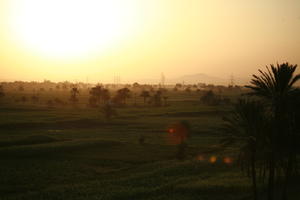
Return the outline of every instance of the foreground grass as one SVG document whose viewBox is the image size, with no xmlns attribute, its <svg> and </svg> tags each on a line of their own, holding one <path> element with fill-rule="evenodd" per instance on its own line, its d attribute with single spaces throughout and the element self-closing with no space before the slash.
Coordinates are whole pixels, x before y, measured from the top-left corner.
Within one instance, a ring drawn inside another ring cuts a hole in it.
<svg viewBox="0 0 300 200">
<path fill-rule="evenodd" d="M 2 199 L 171 199 L 193 199 L 206 198 L 213 199 L 232 198 L 233 191 L 239 192 L 234 194 L 237 200 L 248 194 L 247 180 L 241 177 L 234 166 L 229 166 L 220 162 L 213 164 L 192 159 L 182 162 L 172 159 L 172 155 L 175 151 L 174 146 L 168 146 L 149 144 L 144 146 L 122 142 L 106 141 L 86 141 L 69 142 L 69 144 L 34 145 L 2 149 L 0 153 L 3 163 L 0 167 L 1 185 L 0 193 L 2 194 Z"/>
<path fill-rule="evenodd" d="M 230 107 L 223 106 L 215 107 L 200 105 L 196 100 L 191 98 L 187 101 L 183 100 L 173 101 L 170 107 L 153 108 L 143 107 L 137 108 L 131 107 L 119 109 L 119 117 L 110 122 L 105 121 L 98 110 L 81 107 L 77 108 L 48 108 L 29 105 L 25 106 L 7 105 L 0 107 L 1 112 L 6 114 L 0 116 L 0 199 L 14 200 L 19 199 L 144 199 L 175 199 L 251 199 L 249 180 L 239 172 L 235 162 L 228 165 L 221 160 L 226 156 L 231 156 L 234 160 L 235 150 L 220 151 L 217 144 L 222 136 L 217 129 L 222 122 L 222 117 L 229 113 Z M 169 142 L 166 129 L 170 124 L 184 119 L 191 123 L 192 135 L 188 142 L 188 154 L 186 161 L 179 161 L 175 159 L 176 147 Z M 146 141 L 144 145 L 138 144 L 139 136 L 144 136 Z M 217 156 L 217 162 L 211 163 L 208 159 L 212 156 Z M 202 161 L 196 159 L 200 154 L 204 158 Z M 295 198 L 300 197 L 296 192 Z"/>
</svg>

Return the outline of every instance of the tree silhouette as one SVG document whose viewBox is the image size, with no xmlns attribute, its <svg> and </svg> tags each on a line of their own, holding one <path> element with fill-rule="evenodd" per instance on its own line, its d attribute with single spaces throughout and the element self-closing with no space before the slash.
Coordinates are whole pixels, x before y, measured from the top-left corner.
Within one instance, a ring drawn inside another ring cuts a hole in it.
<svg viewBox="0 0 300 200">
<path fill-rule="evenodd" d="M 183 87 L 184 86 L 180 83 L 176 83 L 175 87 L 179 89 Z"/>
<path fill-rule="evenodd" d="M 162 105 L 162 93 L 159 89 L 158 92 L 157 90 L 153 97 L 154 103 L 154 105 L 159 107 L 160 106 Z"/>
<path fill-rule="evenodd" d="M 90 92 L 89 92 L 91 96 L 89 102 L 90 100 L 90 105 L 92 105 L 94 107 L 102 103 L 107 103 L 109 101 L 110 97 L 110 93 L 108 89 L 102 88 L 104 87 L 100 85 L 94 86 L 96 87 L 91 88 Z"/>
<path fill-rule="evenodd" d="M 129 89 L 125 87 L 125 88 L 120 89 L 117 91 L 117 95 L 118 99 L 120 99 L 125 106 L 126 104 L 126 99 L 130 97 L 130 91 Z"/>
<path fill-rule="evenodd" d="M 140 86 L 140 84 L 136 82 L 132 84 L 133 88 L 139 88 Z"/>
<path fill-rule="evenodd" d="M 104 103 L 107 103 L 109 101 L 110 97 L 110 93 L 108 89 L 103 89 L 101 94 L 101 98 Z"/>
<path fill-rule="evenodd" d="M 289 122 L 293 121 L 293 116 L 291 111 L 294 106 L 290 104 L 295 94 L 296 89 L 293 85 L 300 79 L 300 75 L 293 76 L 298 65 L 291 65 L 288 63 L 284 63 L 276 66 L 270 65 L 271 70 L 266 66 L 267 72 L 259 71 L 261 75 L 253 75 L 250 86 L 245 86 L 253 90 L 248 94 L 260 97 L 268 103 L 269 103 L 272 120 L 272 131 L 268 138 L 270 142 L 269 149 L 270 147 L 269 166 L 268 197 L 269 200 L 273 200 L 274 196 L 275 175 L 276 167 L 281 166 L 285 166 L 285 182 L 283 189 L 282 199 L 286 199 L 287 187 L 293 169 L 295 164 L 293 161 L 295 156 L 294 148 L 295 150 L 295 132 L 293 131 L 293 125 Z"/>
<path fill-rule="evenodd" d="M 90 96 L 89 99 L 89 106 L 92 107 L 97 107 L 97 98 L 93 96 Z"/>
<path fill-rule="evenodd" d="M 201 102 L 208 105 L 215 105 L 219 103 L 219 100 L 215 94 L 212 90 L 208 90 L 210 91 L 205 92 L 201 98 L 200 99 Z"/>
<path fill-rule="evenodd" d="M 101 101 L 102 89 L 104 88 L 100 85 L 98 85 L 92 88 L 91 89 L 89 93 L 90 93 L 90 94 L 96 102 L 96 104 L 100 103 Z"/>
<path fill-rule="evenodd" d="M 190 87 L 186 87 L 185 90 L 186 93 L 191 93 L 191 88 Z"/>
<path fill-rule="evenodd" d="M 77 103 L 78 101 L 77 95 L 79 94 L 79 91 L 77 87 L 73 87 L 70 92 L 71 94 L 70 99 L 69 99 L 72 104 L 73 102 L 73 105 Z"/>
<path fill-rule="evenodd" d="M 144 104 L 146 104 L 147 97 L 148 99 L 150 97 L 150 95 L 149 91 L 143 90 L 140 95 L 142 97 L 143 97 Z"/>
<path fill-rule="evenodd" d="M 257 198 L 257 173 L 256 171 L 259 157 L 263 156 L 266 140 L 265 134 L 268 130 L 268 122 L 267 117 L 265 113 L 265 109 L 264 105 L 260 102 L 251 100 L 239 100 L 235 106 L 233 114 L 229 117 L 223 119 L 225 122 L 223 126 L 223 130 L 228 134 L 226 138 L 222 141 L 225 144 L 238 144 L 240 151 L 240 164 L 248 168 L 250 172 L 252 181 L 253 193 L 254 200 L 258 199 Z"/>
</svg>

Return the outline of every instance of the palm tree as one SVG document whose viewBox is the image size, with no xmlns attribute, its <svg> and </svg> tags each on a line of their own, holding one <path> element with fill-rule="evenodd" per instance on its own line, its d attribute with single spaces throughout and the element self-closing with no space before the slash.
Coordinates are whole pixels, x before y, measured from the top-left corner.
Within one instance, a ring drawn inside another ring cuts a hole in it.
<svg viewBox="0 0 300 200">
<path fill-rule="evenodd" d="M 186 93 L 191 93 L 191 91 L 192 91 L 190 87 L 187 87 L 185 90 Z"/>
<path fill-rule="evenodd" d="M 142 98 L 143 96 L 144 104 L 145 104 L 148 97 L 149 99 L 150 95 L 149 91 L 143 90 L 140 95 Z"/>
<path fill-rule="evenodd" d="M 123 100 L 123 104 L 126 104 L 126 99 L 130 97 L 130 90 L 129 89 L 125 87 L 126 88 L 119 89 L 117 92 L 117 96 L 121 99 Z"/>
<path fill-rule="evenodd" d="M 162 99 L 162 93 L 159 89 L 158 91 L 155 91 L 157 92 L 153 95 L 154 105 L 159 107 L 160 105 L 161 107 Z"/>
<path fill-rule="evenodd" d="M 275 173 L 276 168 L 279 162 L 285 162 L 286 158 L 288 158 L 285 170 L 285 183 L 283 189 L 283 199 L 286 199 L 287 187 L 291 173 L 291 169 L 294 163 L 291 161 L 294 156 L 293 147 L 295 135 L 290 124 L 291 115 L 289 103 L 295 93 L 296 89 L 294 85 L 300 78 L 299 74 L 295 76 L 293 75 L 298 65 L 291 65 L 287 62 L 276 66 L 270 65 L 271 70 L 267 67 L 267 72 L 259 71 L 261 75 L 253 75 L 250 86 L 245 86 L 252 90 L 252 92 L 248 94 L 260 97 L 270 104 L 270 109 L 272 114 L 273 124 L 273 128 L 272 132 L 269 136 L 270 143 L 269 172 L 268 200 L 273 200 L 274 195 Z"/>
<path fill-rule="evenodd" d="M 105 103 L 107 103 L 109 101 L 110 97 L 110 93 L 108 89 L 102 89 L 101 96 L 102 101 Z"/>
<path fill-rule="evenodd" d="M 77 87 L 73 87 L 70 92 L 71 93 L 70 100 L 73 104 L 77 103 L 78 101 L 77 95 L 79 94 L 79 91 Z"/>
<path fill-rule="evenodd" d="M 267 124 L 267 119 L 264 106 L 261 102 L 250 100 L 242 100 L 241 98 L 235 106 L 232 116 L 224 119 L 223 131 L 227 133 L 227 137 L 221 141 L 224 144 L 239 144 L 241 166 L 246 165 L 250 172 L 252 180 L 253 196 L 254 200 L 258 199 L 257 198 L 257 173 L 256 171 L 259 158 L 258 157 L 262 154 L 266 140 L 264 134 L 266 130 Z"/>
<path fill-rule="evenodd" d="M 89 93 L 90 93 L 90 94 L 93 98 L 94 99 L 96 100 L 96 104 L 101 102 L 101 99 L 103 87 L 100 85 L 98 85 L 92 88 L 91 89 Z"/>
</svg>

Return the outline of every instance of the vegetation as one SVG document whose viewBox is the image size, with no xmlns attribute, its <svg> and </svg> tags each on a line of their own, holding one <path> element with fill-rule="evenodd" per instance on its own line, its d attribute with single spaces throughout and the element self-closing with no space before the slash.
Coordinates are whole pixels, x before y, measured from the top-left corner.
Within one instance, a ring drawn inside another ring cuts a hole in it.
<svg viewBox="0 0 300 200">
<path fill-rule="evenodd" d="M 268 199 L 270 200 L 274 199 L 274 190 L 276 178 L 275 173 L 276 170 L 281 170 L 283 167 L 284 179 L 282 199 L 287 199 L 287 187 L 291 175 L 295 172 L 296 162 L 296 154 L 295 147 L 296 143 L 295 136 L 297 131 L 291 121 L 298 123 L 293 110 L 296 108 L 292 103 L 292 99 L 298 95 L 297 89 L 292 86 L 300 79 L 300 75 L 293 76 L 298 65 L 289 65 L 288 63 L 284 63 L 276 66 L 271 65 L 271 72 L 267 66 L 267 72 L 262 72 L 260 69 L 261 76 L 254 75 L 254 78 L 251 82 L 253 86 L 247 86 L 253 90 L 251 94 L 260 97 L 267 102 L 270 103 L 270 109 L 272 120 L 272 129 L 268 137 L 270 154 L 268 156 L 269 173 L 268 194 Z"/>
<path fill-rule="evenodd" d="M 150 93 L 148 91 L 144 90 L 143 90 L 140 95 L 142 97 L 143 97 L 144 104 L 146 104 L 147 98 L 151 97 L 150 96 Z"/>
<path fill-rule="evenodd" d="M 259 167 L 265 169 L 264 161 L 265 155 L 262 155 L 267 151 L 266 147 L 267 139 L 264 134 L 269 132 L 268 128 L 269 126 L 267 117 L 265 115 L 265 108 L 263 104 L 257 101 L 249 100 L 240 100 L 235 106 L 234 112 L 230 118 L 224 118 L 225 123 L 223 131 L 229 135 L 221 141 L 226 145 L 231 144 L 237 144 L 240 152 L 239 158 L 242 169 L 247 171 L 251 177 L 252 181 L 253 192 L 253 196 L 255 200 L 258 198 L 257 191 L 257 174 L 256 169 Z M 265 172 L 264 175 L 262 173 L 261 176 L 265 176 Z"/>
<path fill-rule="evenodd" d="M 295 147 L 300 144 L 297 136 L 299 129 L 294 125 L 300 123 L 298 116 L 298 108 L 295 99 L 299 99 L 299 89 L 294 87 L 294 84 L 300 79 L 300 75 L 293 76 L 298 65 L 291 65 L 284 63 L 276 66 L 271 65 L 271 71 L 267 66 L 267 72 L 259 71 L 261 76 L 254 75 L 250 86 L 246 86 L 251 89 L 249 95 L 258 97 L 262 102 L 245 100 L 241 100 L 236 106 L 235 111 L 232 117 L 224 120 L 227 122 L 224 127 L 230 133 L 229 142 L 238 138 L 244 140 L 244 144 L 241 147 L 242 159 L 247 162 L 250 169 L 252 178 L 254 199 L 257 199 L 256 168 L 263 172 L 263 180 L 267 172 L 268 186 L 267 184 L 268 199 L 273 200 L 276 190 L 276 196 L 279 196 L 279 189 L 274 188 L 282 188 L 281 195 L 281 199 L 287 199 L 287 190 L 290 183 L 291 177 L 297 175 L 297 159 L 298 153 Z"/>
<path fill-rule="evenodd" d="M 1 96 L 0 112 L 5 114 L 0 115 L 0 199 L 14 200 L 19 199 L 155 199 L 256 199 L 283 199 L 296 200 L 300 198 L 298 170 L 299 150 L 300 90 L 294 86 L 300 75 L 294 75 L 297 66 L 282 63 L 254 76 L 249 86 L 220 86 L 200 84 L 194 85 L 181 84 L 160 86 L 135 83 L 134 85 L 93 84 L 76 83 L 76 88 L 72 82 L 55 83 L 50 81 L 38 82 L 2 82 L 0 91 L 6 94 Z"/>
<path fill-rule="evenodd" d="M 0 85 L 0 98 L 4 97 L 5 95 L 3 87 Z"/>
<path fill-rule="evenodd" d="M 104 105 L 101 109 L 101 111 L 105 117 L 106 120 L 109 121 L 112 119 L 110 118 L 117 116 L 117 112 L 110 103 L 108 103 Z"/>
<path fill-rule="evenodd" d="M 71 96 L 70 97 L 70 102 L 74 105 L 78 102 L 78 98 L 77 97 L 79 93 L 79 92 L 78 88 L 74 87 L 73 87 L 70 92 Z"/>
</svg>

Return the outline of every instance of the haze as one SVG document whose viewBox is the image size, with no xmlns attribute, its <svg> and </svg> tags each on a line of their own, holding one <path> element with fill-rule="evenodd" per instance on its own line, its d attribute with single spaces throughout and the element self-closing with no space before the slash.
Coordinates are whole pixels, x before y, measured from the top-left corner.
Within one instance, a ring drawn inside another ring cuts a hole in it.
<svg viewBox="0 0 300 200">
<path fill-rule="evenodd" d="M 250 1 L 232 0 L 154 0 L 102 1 L 82 0 L 74 1 L 62 0 L 58 1 L 14 0 L 0 0 L 0 80 L 4 81 L 21 80 L 38 80 L 49 79 L 55 81 L 71 80 L 97 82 L 112 82 L 115 75 L 122 76 L 122 82 L 131 82 L 137 80 L 156 78 L 163 72 L 167 79 L 173 78 L 188 74 L 202 73 L 227 79 L 232 74 L 237 77 L 248 77 L 264 66 L 273 63 L 279 63 L 287 61 L 293 64 L 300 64 L 300 0 L 254 0 Z"/>
</svg>

